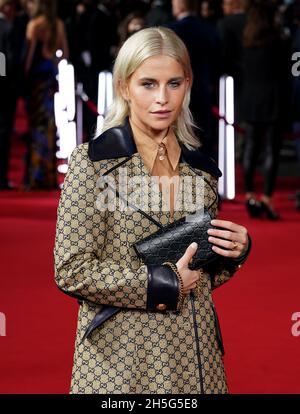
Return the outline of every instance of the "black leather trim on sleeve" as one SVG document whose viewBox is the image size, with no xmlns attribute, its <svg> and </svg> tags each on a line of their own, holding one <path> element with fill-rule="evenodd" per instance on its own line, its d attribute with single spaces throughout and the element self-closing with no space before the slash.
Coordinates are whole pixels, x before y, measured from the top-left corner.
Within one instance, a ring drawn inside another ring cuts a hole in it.
<svg viewBox="0 0 300 414">
<path fill-rule="evenodd" d="M 57 286 L 60 291 L 68 296 L 69 296 L 73 298 L 77 299 L 78 303 L 81 305 L 85 300 L 85 298 L 80 295 L 73 293 L 71 293 L 65 290 L 57 285 Z"/>
<path fill-rule="evenodd" d="M 170 267 L 162 265 L 148 265 L 148 279 L 147 302 L 147 310 L 152 311 L 158 311 L 169 310 L 176 311 L 179 298 L 179 286 L 178 279 L 176 273 L 172 271 Z"/>
<path fill-rule="evenodd" d="M 223 269 L 228 271 L 231 273 L 235 273 L 238 269 L 242 267 L 243 264 L 247 259 L 250 253 L 252 245 L 252 242 L 250 237 L 248 233 L 249 242 L 247 250 L 243 255 L 235 259 L 233 258 L 222 257 L 219 262 L 216 262 L 217 266 L 216 267 L 212 266 L 212 267 L 208 266 L 208 268 L 204 270 L 206 270 L 212 275 L 218 274 Z"/>
<path fill-rule="evenodd" d="M 121 311 L 121 308 L 116 307 L 112 306 L 103 306 L 103 308 L 97 313 L 92 321 L 87 328 L 82 339 L 80 343 L 84 343 L 82 342 L 91 335 L 93 331 L 99 327 L 106 321 L 116 314 Z"/>
<path fill-rule="evenodd" d="M 248 235 L 248 247 L 246 251 L 240 258 L 234 260 L 240 261 L 238 262 L 242 263 L 246 260 L 249 255 L 252 248 L 252 240 L 249 234 Z"/>
</svg>

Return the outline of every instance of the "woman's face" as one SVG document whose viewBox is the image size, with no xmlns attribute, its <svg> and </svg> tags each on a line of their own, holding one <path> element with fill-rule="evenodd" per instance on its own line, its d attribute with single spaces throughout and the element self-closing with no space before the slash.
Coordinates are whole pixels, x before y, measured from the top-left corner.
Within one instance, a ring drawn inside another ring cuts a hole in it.
<svg viewBox="0 0 300 414">
<path fill-rule="evenodd" d="M 183 68 L 175 59 L 164 55 L 160 55 L 146 59 L 131 76 L 125 88 L 122 92 L 124 99 L 129 100 L 130 110 L 130 117 L 135 124 L 150 134 L 158 134 L 166 130 L 179 116 L 189 83 L 189 79 L 185 77 Z"/>
<path fill-rule="evenodd" d="M 128 33 L 131 34 L 136 32 L 144 28 L 145 27 L 145 23 L 143 19 L 141 18 L 134 18 L 129 22 L 128 27 Z"/>
<path fill-rule="evenodd" d="M 204 18 L 208 18 L 212 16 L 212 12 L 210 8 L 209 2 L 207 1 L 205 1 L 201 3 L 201 16 Z"/>
<path fill-rule="evenodd" d="M 33 17 L 36 13 L 38 6 L 37 1 L 35 0 L 27 0 L 25 4 L 26 4 L 25 9 L 26 7 L 26 11 L 29 16 L 29 17 Z"/>
</svg>

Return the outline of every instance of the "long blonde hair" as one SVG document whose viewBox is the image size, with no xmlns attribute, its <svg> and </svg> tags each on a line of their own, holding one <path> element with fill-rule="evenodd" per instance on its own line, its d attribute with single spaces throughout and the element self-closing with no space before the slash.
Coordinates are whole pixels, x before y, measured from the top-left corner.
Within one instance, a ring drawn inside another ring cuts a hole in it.
<svg viewBox="0 0 300 414">
<path fill-rule="evenodd" d="M 120 90 L 120 83 L 125 84 L 138 67 L 148 58 L 159 55 L 165 55 L 176 59 L 182 66 L 185 76 L 190 79 L 189 86 L 185 96 L 181 111 L 177 119 L 173 124 L 173 128 L 178 140 L 191 150 L 197 149 L 201 145 L 193 130 L 196 126 L 193 121 L 192 115 L 189 109 L 190 97 L 193 75 L 188 52 L 184 44 L 181 40 L 172 30 L 161 27 L 154 27 L 141 30 L 127 39 L 121 48 L 115 62 L 113 72 L 113 85 L 114 99 L 106 114 L 103 126 L 102 132 L 110 128 L 123 124 L 130 111 L 128 103 L 123 97 Z"/>
</svg>

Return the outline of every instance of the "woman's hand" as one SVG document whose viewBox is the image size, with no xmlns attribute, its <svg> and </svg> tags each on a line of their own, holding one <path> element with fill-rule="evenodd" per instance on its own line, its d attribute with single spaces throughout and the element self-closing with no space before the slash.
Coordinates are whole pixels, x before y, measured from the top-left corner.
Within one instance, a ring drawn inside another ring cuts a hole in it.
<svg viewBox="0 0 300 414">
<path fill-rule="evenodd" d="M 247 229 L 244 227 L 229 221 L 215 219 L 210 222 L 214 226 L 222 228 L 223 229 L 210 229 L 207 231 L 209 235 L 208 241 L 214 244 L 212 248 L 215 252 L 223 256 L 236 259 L 243 255 L 246 251 L 248 247 L 249 242 Z"/>
<path fill-rule="evenodd" d="M 183 284 L 183 294 L 188 295 L 191 291 L 191 290 L 196 288 L 196 283 L 200 280 L 201 270 L 190 270 L 188 267 L 189 262 L 191 261 L 197 250 L 197 244 L 195 242 L 189 245 L 184 254 L 176 263 L 177 268 L 182 278 Z"/>
</svg>

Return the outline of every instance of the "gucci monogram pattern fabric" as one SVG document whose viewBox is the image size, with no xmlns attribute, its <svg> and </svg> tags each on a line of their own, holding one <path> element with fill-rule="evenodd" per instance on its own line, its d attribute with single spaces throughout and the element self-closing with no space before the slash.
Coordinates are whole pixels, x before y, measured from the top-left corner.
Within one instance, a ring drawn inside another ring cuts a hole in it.
<svg viewBox="0 0 300 414">
<path fill-rule="evenodd" d="M 56 284 L 67 294 L 80 296 L 84 300 L 79 310 L 71 388 L 72 393 L 200 393 L 200 383 L 196 343 L 190 298 L 186 297 L 181 312 L 146 312 L 148 268 L 140 261 L 131 245 L 140 239 L 156 231 L 157 227 L 137 211 L 116 209 L 112 211 L 101 211 L 97 206 L 101 189 L 97 184 L 98 179 L 126 158 L 90 162 L 87 152 L 87 144 L 82 144 L 74 150 L 63 188 L 59 205 L 55 246 L 54 251 Z M 221 351 L 219 346 L 211 293 L 212 288 L 219 286 L 231 278 L 233 271 L 221 269 L 217 275 L 204 273 L 201 286 L 198 286 L 195 304 L 204 390 L 205 393 L 227 393 L 227 387 Z M 86 329 L 103 305 L 122 307 L 121 311 L 108 320 L 87 339 L 80 343 Z M 121 168 L 127 167 L 128 177 L 139 176 L 146 178 L 150 176 L 139 155 L 135 153 Z M 164 226 L 171 222 L 170 213 L 163 209 L 163 198 L 157 188 L 156 204 L 150 214 Z M 179 163 L 180 176 L 203 174 L 216 192 L 217 180 L 207 173 L 190 168 L 187 163 Z M 206 207 L 211 205 L 216 196 L 208 184 L 203 187 L 203 201 Z M 174 221 L 186 215 L 186 211 L 174 211 Z M 109 173 L 118 185 L 118 167 Z M 212 217 L 217 215 L 216 202 L 211 209 Z M 191 193 L 196 193 L 194 186 Z"/>
</svg>

